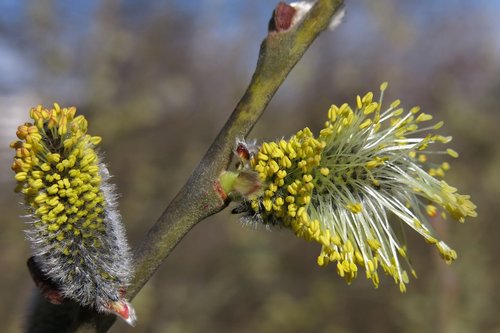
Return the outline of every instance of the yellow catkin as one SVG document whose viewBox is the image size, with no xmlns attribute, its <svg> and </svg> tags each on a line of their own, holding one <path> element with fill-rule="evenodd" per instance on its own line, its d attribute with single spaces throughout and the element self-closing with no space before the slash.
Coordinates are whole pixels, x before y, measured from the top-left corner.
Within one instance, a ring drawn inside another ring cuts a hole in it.
<svg viewBox="0 0 500 333">
<path fill-rule="evenodd" d="M 340 106 L 332 105 L 328 111 L 324 127 L 316 138 L 308 127 L 298 132 L 288 140 L 264 143 L 249 164 L 267 187 L 262 196 L 251 199 L 251 216 L 259 216 L 259 221 L 272 224 L 279 223 L 291 229 L 297 237 L 316 242 L 322 247 L 316 263 L 321 266 L 336 263 L 337 273 L 349 283 L 356 277 L 359 269 L 364 268 L 366 277 L 372 280 L 375 287 L 379 286 L 379 270 L 392 277 L 403 293 L 406 289 L 408 274 L 401 264 L 408 261 L 406 247 L 396 239 L 384 216 L 397 216 L 420 233 L 428 243 L 435 245 L 445 261 L 450 262 L 456 258 L 456 253 L 434 235 L 427 221 L 417 221 L 414 216 L 450 216 L 461 222 L 467 217 L 476 216 L 475 206 L 470 200 L 469 196 L 458 194 L 457 190 L 438 178 L 443 178 L 450 166 L 447 162 L 429 167 L 426 150 L 435 142 L 448 143 L 452 138 L 433 134 L 417 139 L 421 123 L 432 121 L 432 116 L 421 112 L 419 107 L 414 107 L 407 111 L 400 106 L 401 102 L 395 99 L 385 111 L 382 107 L 382 97 L 387 87 L 386 81 L 380 86 L 381 96 L 377 102 L 371 92 L 356 97 L 354 108 L 345 103 Z M 444 123 L 439 122 L 434 125 L 425 125 L 425 129 L 438 130 Z M 446 149 L 446 153 L 452 157 L 459 157 L 453 149 Z M 401 194 L 406 200 L 399 199 L 395 194 L 385 199 L 386 193 Z M 415 275 L 414 270 L 409 266 L 411 274 Z M 435 181 L 429 181 L 429 177 L 434 177 Z"/>
</svg>

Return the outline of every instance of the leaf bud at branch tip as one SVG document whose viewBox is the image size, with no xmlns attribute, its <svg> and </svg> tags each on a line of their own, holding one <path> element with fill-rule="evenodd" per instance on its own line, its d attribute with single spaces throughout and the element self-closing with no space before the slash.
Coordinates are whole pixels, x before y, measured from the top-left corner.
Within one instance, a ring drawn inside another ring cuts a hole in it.
<svg viewBox="0 0 500 333">
<path fill-rule="evenodd" d="M 300 22 L 311 9 L 315 3 L 314 1 L 299 1 L 288 4 L 282 1 L 281 1 L 274 10 L 273 15 L 269 23 L 269 32 L 283 32 L 288 30 Z M 338 11 L 336 11 L 332 18 L 328 27 L 331 31 L 340 25 L 345 14 L 345 8 L 341 5 Z"/>
<path fill-rule="evenodd" d="M 269 29 L 268 27 L 269 32 L 280 32 L 288 30 L 291 26 L 295 15 L 297 10 L 293 6 L 289 5 L 282 1 L 278 3 L 278 4 L 273 12 L 273 14 L 269 23 Z"/>
</svg>

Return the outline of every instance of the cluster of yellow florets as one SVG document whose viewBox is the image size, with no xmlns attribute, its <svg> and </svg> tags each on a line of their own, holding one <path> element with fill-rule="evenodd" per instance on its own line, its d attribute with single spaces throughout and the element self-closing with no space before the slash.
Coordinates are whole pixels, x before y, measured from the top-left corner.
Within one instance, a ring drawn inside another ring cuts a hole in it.
<svg viewBox="0 0 500 333">
<path fill-rule="evenodd" d="M 303 235 L 314 233 L 307 212 L 307 208 L 311 200 L 312 191 L 314 187 L 313 181 L 314 177 L 312 173 L 320 164 L 322 151 L 326 143 L 314 138 L 312 132 L 306 127 L 287 141 L 283 140 L 276 142 L 264 143 L 255 157 L 251 162 L 251 166 L 258 174 L 262 182 L 268 184 L 261 199 L 252 201 L 252 208 L 256 211 L 262 210 L 263 218 L 281 219 L 285 226 L 289 226 L 297 233 Z"/>
<path fill-rule="evenodd" d="M 101 141 L 100 137 L 87 135 L 87 122 L 83 116 L 75 116 L 76 108 L 61 108 L 56 103 L 53 109 L 43 109 L 41 105 L 31 110 L 30 115 L 34 122 L 20 125 L 16 134 L 21 141 L 12 142 L 11 147 L 17 151 L 12 168 L 16 173 L 15 178 L 18 182 L 16 190 L 25 194 L 26 203 L 32 208 L 39 221 L 35 222 L 36 226 L 44 225 L 49 237 L 62 241 L 68 232 L 78 236 L 81 232 L 83 238 L 89 237 L 96 231 L 103 231 L 102 218 L 104 197 L 99 188 L 101 182 L 97 156 L 93 148 Z M 60 248 L 65 254 L 69 254 L 70 248 Z M 77 222 L 78 226 L 74 227 Z"/>
<path fill-rule="evenodd" d="M 76 116 L 76 107 L 62 108 L 56 103 L 52 109 L 46 109 L 40 105 L 29 112 L 33 122 L 19 126 L 16 134 L 19 140 L 12 143 L 11 147 L 16 151 L 12 167 L 17 181 L 16 191 L 23 193 L 31 226 L 25 231 L 32 248 L 34 265 L 42 272 L 43 278 L 51 282 L 63 298 L 70 298 L 84 306 L 91 306 L 99 311 L 118 314 L 131 324 L 135 321 L 134 310 L 124 298 L 124 294 L 132 273 L 129 249 L 116 206 L 116 197 L 113 186 L 107 182 L 109 174 L 104 164 L 100 160 L 94 148 L 101 142 L 101 138 L 87 134 L 87 121 L 82 115 Z"/>
<path fill-rule="evenodd" d="M 397 218 L 418 232 L 431 244 L 435 244 L 442 257 L 449 263 L 456 258 L 456 252 L 436 238 L 427 220 L 440 214 L 443 219 L 449 214 L 462 223 L 465 217 L 476 215 L 475 206 L 467 195 L 459 194 L 442 179 L 450 166 L 447 162 L 437 165 L 428 162 L 425 152 L 429 146 L 435 143 L 448 143 L 452 138 L 430 133 L 420 138 L 418 133 L 434 131 L 442 127 L 442 122 L 428 126 L 421 125 L 431 120 L 433 116 L 421 112 L 417 106 L 406 112 L 399 105 L 399 100 L 394 101 L 387 109 L 382 111 L 382 95 L 388 84 L 384 83 L 381 87 L 380 101 L 373 101 L 373 92 L 357 98 L 355 110 L 346 103 L 339 107 L 333 105 L 328 112 L 328 120 L 316 139 L 307 127 L 287 141 L 263 143 L 249 165 L 258 174 L 265 185 L 264 194 L 259 198 L 250 198 L 252 213 L 264 222 L 273 224 L 277 221 L 292 229 L 298 237 L 318 242 L 322 247 L 317 263 L 322 266 L 332 262 L 337 262 L 337 272 L 349 282 L 357 276 L 358 266 L 364 267 L 368 278 L 377 286 L 380 282 L 377 271 L 380 267 L 393 278 L 403 292 L 408 281 L 408 273 L 401 267 L 400 259 L 407 261 L 406 246 L 398 239 L 388 218 Z M 458 157 L 457 153 L 451 149 L 430 152 Z"/>
</svg>

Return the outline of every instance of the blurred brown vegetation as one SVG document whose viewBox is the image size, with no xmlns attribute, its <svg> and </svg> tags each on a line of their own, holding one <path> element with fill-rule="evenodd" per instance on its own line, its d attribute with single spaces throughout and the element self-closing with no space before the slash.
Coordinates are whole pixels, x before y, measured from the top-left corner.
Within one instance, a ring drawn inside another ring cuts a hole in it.
<svg viewBox="0 0 500 333">
<path fill-rule="evenodd" d="M 478 207 L 479 217 L 462 225 L 452 222 L 437 226 L 446 241 L 456 249 L 460 259 L 448 267 L 434 249 L 409 232 L 409 251 L 420 278 L 412 281 L 405 295 L 386 277 L 376 291 L 362 275 L 349 287 L 337 276 L 334 267 L 320 268 L 316 266 L 317 245 L 302 242 L 286 231 L 246 228 L 226 210 L 199 224 L 186 237 L 134 301 L 140 321 L 134 330 L 119 322 L 113 327 L 112 332 L 424 332 L 500 332 L 500 294 L 496 286 L 500 273 L 498 261 L 500 226 L 496 221 L 500 213 L 500 127 L 498 107 L 500 83 L 500 59 L 499 24 L 493 21 L 500 8 L 495 2 L 442 1 L 399 2 L 394 0 L 374 1 L 348 1 L 345 23 L 334 33 L 326 32 L 320 37 L 288 78 L 251 135 L 262 140 L 289 135 L 303 127 L 320 128 L 330 103 L 340 104 L 370 90 L 377 91 L 380 82 L 389 81 L 388 100 L 400 98 L 405 106 L 421 105 L 424 111 L 445 122 L 444 132 L 455 137 L 451 146 L 462 154 L 452 165 L 448 181 L 472 197 Z M 1 294 L 0 317 L 3 332 L 20 332 L 33 288 L 25 263 L 30 251 L 23 239 L 22 209 L 16 204 L 22 199 L 11 191 L 15 185 L 9 167 L 12 153 L 4 147 L 14 137 L 16 123 L 27 120 L 28 109 L 36 103 L 74 105 L 90 119 L 90 132 L 102 136 L 105 158 L 122 195 L 119 203 L 132 245 L 136 245 L 183 184 L 227 118 L 249 81 L 274 1 L 193 1 L 188 5 L 179 1 L 98 1 L 87 15 L 71 2 L 51 0 L 21 1 L 19 19 L 5 18 L 0 21 L 0 41 L 22 55 L 30 74 L 25 79 L 3 77 L 0 135 L 4 148 L 0 149 L 0 210 L 3 218 L 0 239 Z M 19 83 L 7 85 L 10 79 Z"/>
</svg>

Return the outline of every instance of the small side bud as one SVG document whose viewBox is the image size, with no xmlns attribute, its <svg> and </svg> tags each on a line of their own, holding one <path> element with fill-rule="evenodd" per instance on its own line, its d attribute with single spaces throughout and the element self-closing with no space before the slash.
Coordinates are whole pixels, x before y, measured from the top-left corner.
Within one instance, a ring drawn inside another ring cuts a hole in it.
<svg viewBox="0 0 500 333">
<path fill-rule="evenodd" d="M 237 172 L 228 171 L 224 171 L 219 177 L 219 182 L 221 195 L 225 201 L 226 197 L 227 198 L 229 193 L 233 190 L 235 181 L 238 176 Z"/>
<path fill-rule="evenodd" d="M 257 145 L 255 140 L 248 142 L 243 139 L 237 139 L 234 151 L 233 151 L 235 155 L 239 160 L 237 164 L 238 169 L 248 168 L 248 164 L 253 157 L 258 152 L 259 148 Z"/>
</svg>

